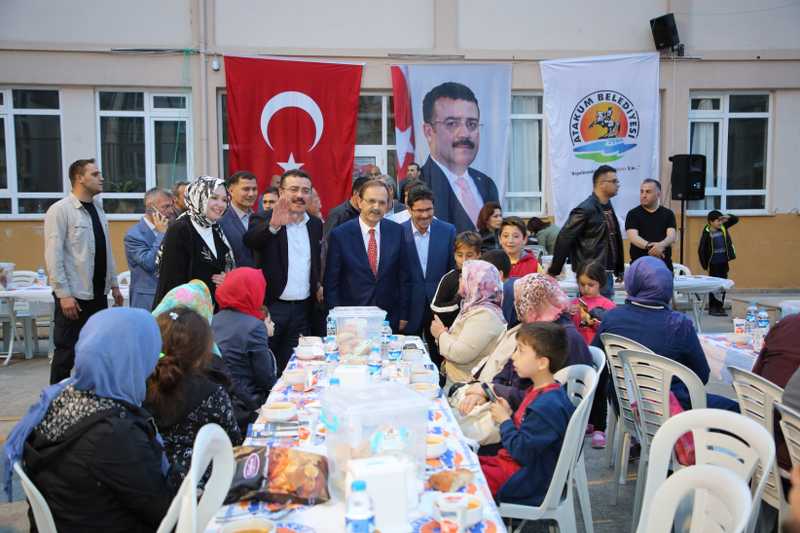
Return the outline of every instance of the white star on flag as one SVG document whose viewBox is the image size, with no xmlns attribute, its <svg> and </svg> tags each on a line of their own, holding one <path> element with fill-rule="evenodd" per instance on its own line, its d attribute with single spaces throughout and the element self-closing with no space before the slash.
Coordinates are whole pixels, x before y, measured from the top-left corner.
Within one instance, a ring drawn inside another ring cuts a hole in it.
<svg viewBox="0 0 800 533">
<path fill-rule="evenodd" d="M 406 130 L 395 129 L 396 135 L 396 144 L 397 160 L 399 165 L 402 166 L 407 154 L 414 153 L 414 147 L 411 142 L 412 128 L 410 125 Z"/>
<path fill-rule="evenodd" d="M 283 168 L 284 172 L 291 170 L 296 170 L 300 169 L 303 165 L 303 163 L 296 162 L 294 158 L 293 153 L 290 153 L 289 157 L 287 162 L 278 162 L 277 164 Z"/>
</svg>

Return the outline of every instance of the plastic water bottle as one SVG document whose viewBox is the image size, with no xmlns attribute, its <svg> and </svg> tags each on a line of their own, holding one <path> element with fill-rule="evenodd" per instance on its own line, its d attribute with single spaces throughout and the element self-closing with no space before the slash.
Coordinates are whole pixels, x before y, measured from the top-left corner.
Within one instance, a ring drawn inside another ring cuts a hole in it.
<svg viewBox="0 0 800 533">
<path fill-rule="evenodd" d="M 340 356 L 335 336 L 330 335 L 325 337 L 324 342 L 324 353 L 326 361 L 329 362 L 338 363 L 340 359 Z"/>
<path fill-rule="evenodd" d="M 42 287 L 47 286 L 47 276 L 44 268 L 40 267 L 37 270 L 36 285 Z"/>
<path fill-rule="evenodd" d="M 336 334 L 336 322 L 334 318 L 331 314 L 328 314 L 326 324 L 327 336 L 335 336 Z"/>
<path fill-rule="evenodd" d="M 396 335 L 391 335 L 389 338 L 388 355 L 388 359 L 393 362 L 399 361 L 402 357 L 402 348 L 398 338 Z"/>
<path fill-rule="evenodd" d="M 366 491 L 366 482 L 362 480 L 354 480 L 351 485 L 351 491 L 347 501 L 345 520 L 345 531 L 348 533 L 373 533 L 375 530 L 375 518 L 371 500 Z"/>
<path fill-rule="evenodd" d="M 384 320 L 382 325 L 381 332 L 381 352 L 383 356 L 387 356 L 388 354 L 390 338 L 392 334 L 391 326 L 388 320 Z"/>
<path fill-rule="evenodd" d="M 769 329 L 770 325 L 769 317 L 768 312 L 764 309 L 760 309 L 756 316 L 756 327 L 763 331 L 765 333 Z"/>
<path fill-rule="evenodd" d="M 382 372 L 382 364 L 381 349 L 377 346 L 373 346 L 370 352 L 368 360 L 368 368 L 369 374 L 372 380 L 379 380 Z"/>
<path fill-rule="evenodd" d="M 753 335 L 756 325 L 758 309 L 754 302 L 751 302 L 746 311 L 745 322 L 745 335 Z"/>
</svg>

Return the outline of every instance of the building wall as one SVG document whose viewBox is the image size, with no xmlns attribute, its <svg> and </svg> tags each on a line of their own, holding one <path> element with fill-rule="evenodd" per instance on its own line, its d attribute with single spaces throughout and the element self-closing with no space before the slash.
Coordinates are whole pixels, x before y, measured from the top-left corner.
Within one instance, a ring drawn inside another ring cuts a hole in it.
<svg viewBox="0 0 800 533">
<path fill-rule="evenodd" d="M 688 152 L 688 109 L 691 90 L 766 90 L 772 93 L 767 215 L 746 217 L 733 231 L 739 257 L 731 272 L 739 287 L 797 287 L 795 273 L 800 247 L 800 182 L 797 178 L 796 152 L 800 142 L 800 51 L 800 5 L 776 0 L 622 0 L 607 10 L 588 0 L 544 4 L 525 0 L 505 0 L 501 5 L 473 0 L 411 0 L 402 4 L 385 0 L 341 0 L 335 3 L 307 0 L 273 0 L 264 3 L 241 0 L 143 0 L 134 7 L 121 0 L 75 0 L 71 2 L 5 0 L 0 21 L 0 87 L 27 86 L 55 87 L 61 89 L 63 164 L 97 153 L 97 125 L 94 95 L 98 88 L 180 89 L 192 91 L 194 174 L 219 174 L 219 159 L 217 95 L 225 86 L 223 55 L 277 55 L 364 62 L 363 91 L 391 91 L 389 65 L 408 62 L 512 62 L 512 89 L 541 91 L 540 59 L 653 50 L 648 19 L 674 11 L 686 58 L 661 61 L 661 178 L 669 195 L 670 154 Z M 42 264 L 42 220 L 1 220 L 0 249 L 21 268 L 34 268 Z M 704 219 L 689 216 L 686 236 L 687 264 L 697 271 L 696 246 Z M 134 219 L 111 222 L 115 256 L 121 269 L 126 269 L 121 238 Z M 222 69 L 213 72 L 209 64 L 212 58 L 221 58 Z"/>
</svg>

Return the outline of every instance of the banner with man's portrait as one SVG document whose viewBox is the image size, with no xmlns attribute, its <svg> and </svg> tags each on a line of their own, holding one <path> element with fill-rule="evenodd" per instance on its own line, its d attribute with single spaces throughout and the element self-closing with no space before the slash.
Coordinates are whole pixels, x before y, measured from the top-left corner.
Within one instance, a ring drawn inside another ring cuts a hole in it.
<svg viewBox="0 0 800 533">
<path fill-rule="evenodd" d="M 452 223 L 460 230 L 474 229 L 478 211 L 486 201 L 498 201 L 503 195 L 507 172 L 511 105 L 511 64 L 463 65 L 410 65 L 393 66 L 393 80 L 397 129 L 398 164 L 401 178 L 411 158 L 405 156 L 413 150 L 414 160 L 421 165 L 423 178 L 434 191 L 437 217 Z M 402 104 L 405 99 L 410 102 L 412 132 L 408 130 L 408 115 Z"/>
<path fill-rule="evenodd" d="M 623 228 L 625 214 L 639 204 L 639 185 L 644 178 L 659 179 L 659 53 L 645 53 L 544 61 L 540 64 L 544 88 L 544 111 L 548 128 L 548 153 L 556 223 L 563 224 L 571 210 L 592 192 L 592 173 L 602 164 L 615 167 L 620 182 L 619 193 L 612 201 Z"/>
</svg>

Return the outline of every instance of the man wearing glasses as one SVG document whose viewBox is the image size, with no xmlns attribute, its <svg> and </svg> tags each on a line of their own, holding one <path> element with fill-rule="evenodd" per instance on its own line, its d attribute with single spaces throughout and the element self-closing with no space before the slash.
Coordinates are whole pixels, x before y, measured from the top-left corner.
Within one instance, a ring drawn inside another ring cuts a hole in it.
<svg viewBox="0 0 800 533">
<path fill-rule="evenodd" d="M 577 273 L 584 264 L 593 261 L 597 261 L 603 264 L 608 274 L 607 282 L 601 290 L 601 295 L 611 298 L 614 293 L 614 275 L 620 280 L 624 272 L 624 252 L 619 224 L 610 200 L 618 194 L 619 182 L 614 167 L 602 164 L 593 174 L 593 192 L 589 197 L 571 211 L 556 240 L 553 260 L 548 272 L 552 276 L 558 276 L 568 256 L 570 259 L 573 271 Z"/>
<path fill-rule="evenodd" d="M 484 203 L 490 201 L 498 201 L 498 190 L 492 179 L 470 166 L 476 157 L 480 142 L 480 113 L 477 100 L 470 87 L 454 82 L 446 82 L 430 90 L 423 99 L 423 131 L 429 145 L 430 155 L 422 168 L 422 179 L 432 191 L 437 201 L 435 208 L 435 217 L 454 224 L 457 232 L 469 230 L 475 231 L 478 214 Z"/>
<path fill-rule="evenodd" d="M 275 325 L 274 334 L 269 340 L 270 348 L 276 357 L 279 372 L 283 371 L 300 336 L 310 334 L 311 314 L 320 286 L 322 223 L 320 219 L 307 213 L 312 191 L 311 177 L 300 169 L 286 171 L 280 179 L 279 198 L 272 210 L 266 213 L 251 215 L 248 229 L 244 236 L 244 244 L 256 252 L 257 266 L 261 268 L 268 282 L 265 302 Z"/>
</svg>

